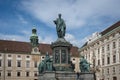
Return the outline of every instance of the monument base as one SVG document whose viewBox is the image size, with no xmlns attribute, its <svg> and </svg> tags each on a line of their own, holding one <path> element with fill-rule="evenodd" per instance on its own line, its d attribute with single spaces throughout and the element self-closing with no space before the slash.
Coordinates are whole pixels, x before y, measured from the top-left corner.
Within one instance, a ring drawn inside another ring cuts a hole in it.
<svg viewBox="0 0 120 80">
<path fill-rule="evenodd" d="M 42 73 L 38 76 L 38 80 L 96 80 L 94 74 L 95 73 L 79 73 L 79 74 L 78 76 L 75 72 L 63 71 L 44 71 L 46 72 Z"/>
<path fill-rule="evenodd" d="M 77 76 L 75 72 L 63 71 L 56 71 L 56 76 L 57 80 L 76 80 L 77 78 Z"/>
<path fill-rule="evenodd" d="M 42 73 L 38 76 L 38 80 L 57 80 L 55 76 L 55 72 L 53 71 L 44 71 L 46 72 Z"/>
<path fill-rule="evenodd" d="M 80 73 L 79 76 L 79 80 L 95 80 L 95 78 L 94 73 Z"/>
<path fill-rule="evenodd" d="M 77 75 L 75 75 L 77 74 L 73 72 L 59 71 L 55 71 L 57 72 L 52 71 L 52 72 L 47 71 L 43 73 L 38 76 L 38 80 L 76 80 Z"/>
</svg>

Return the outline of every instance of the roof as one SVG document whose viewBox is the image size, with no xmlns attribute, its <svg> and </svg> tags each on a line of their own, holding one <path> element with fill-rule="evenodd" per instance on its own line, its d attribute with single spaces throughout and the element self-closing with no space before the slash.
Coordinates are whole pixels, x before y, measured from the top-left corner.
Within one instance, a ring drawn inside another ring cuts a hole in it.
<svg viewBox="0 0 120 80">
<path fill-rule="evenodd" d="M 71 56 L 78 57 L 79 57 L 78 48 L 79 47 L 72 47 L 70 51 L 71 52 Z"/>
<path fill-rule="evenodd" d="M 104 35 L 110 31 L 111 31 L 116 28 L 120 26 L 120 21 L 118 21 L 118 22 L 109 27 L 100 33 L 103 35 Z"/>
<path fill-rule="evenodd" d="M 85 47 L 88 43 L 87 41 L 84 45 L 83 43 L 83 46 L 81 48 Z"/>
<path fill-rule="evenodd" d="M 15 53 L 31 53 L 32 47 L 30 43 L 28 42 L 13 41 L 7 40 L 0 40 L 0 52 L 4 52 Z M 38 47 L 40 52 L 43 54 L 46 54 L 47 51 L 49 53 L 52 54 L 52 50 L 50 46 L 50 44 L 46 44 L 40 43 Z M 76 58 L 79 54 L 78 53 L 78 48 L 74 46 L 73 46 L 70 51 L 71 54 L 72 52 L 72 56 L 76 56 Z"/>
<path fill-rule="evenodd" d="M 47 51 L 49 54 L 52 54 L 52 50 L 50 46 L 50 44 L 46 44 L 40 43 L 39 46 L 39 50 L 42 54 L 46 54 Z"/>
<path fill-rule="evenodd" d="M 21 52 L 30 53 L 32 49 L 31 45 L 29 45 L 31 44 L 26 42 L 12 41 L 4 40 L 0 40 L 0 51 L 5 52 Z"/>
</svg>

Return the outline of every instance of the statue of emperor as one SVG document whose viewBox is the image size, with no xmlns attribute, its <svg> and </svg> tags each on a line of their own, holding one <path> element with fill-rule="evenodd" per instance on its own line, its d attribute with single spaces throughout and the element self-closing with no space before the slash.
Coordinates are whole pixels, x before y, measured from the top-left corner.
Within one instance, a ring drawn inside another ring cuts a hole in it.
<svg viewBox="0 0 120 80">
<path fill-rule="evenodd" d="M 64 38 L 66 30 L 66 25 L 64 21 L 61 17 L 61 14 L 58 14 L 59 18 L 58 17 L 55 21 L 54 19 L 55 26 L 56 24 L 56 29 L 58 37 L 59 38 Z"/>
</svg>

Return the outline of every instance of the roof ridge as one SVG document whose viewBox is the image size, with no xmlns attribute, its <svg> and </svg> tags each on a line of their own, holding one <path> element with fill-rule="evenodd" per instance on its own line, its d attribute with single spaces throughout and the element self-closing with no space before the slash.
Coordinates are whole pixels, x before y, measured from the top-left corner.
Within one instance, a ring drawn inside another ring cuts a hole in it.
<svg viewBox="0 0 120 80">
<path fill-rule="evenodd" d="M 101 30 L 100 34 L 104 35 L 109 32 L 109 31 L 114 29 L 120 26 L 120 20 L 115 23 L 111 25 L 102 31 Z"/>
<path fill-rule="evenodd" d="M 20 41 L 10 40 L 6 40 L 0 39 L 0 41 L 4 41 L 15 42 L 26 43 L 30 43 L 25 41 Z"/>
</svg>

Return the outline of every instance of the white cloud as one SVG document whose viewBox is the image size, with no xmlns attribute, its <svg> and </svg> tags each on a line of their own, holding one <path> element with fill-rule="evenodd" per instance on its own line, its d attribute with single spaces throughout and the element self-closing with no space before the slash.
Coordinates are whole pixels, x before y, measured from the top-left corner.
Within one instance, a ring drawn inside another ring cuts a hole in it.
<svg viewBox="0 0 120 80">
<path fill-rule="evenodd" d="M 87 24 L 87 20 L 90 19 L 94 19 L 92 18 L 98 19 L 102 16 L 109 16 L 115 18 L 115 17 L 119 17 L 120 11 L 119 9 L 120 5 L 119 6 L 120 1 L 118 0 L 31 0 L 27 1 L 27 0 L 22 2 L 22 6 L 27 12 L 32 14 L 32 16 L 36 17 L 36 18 L 45 23 L 48 25 L 54 26 L 52 25 L 55 23 L 51 22 L 55 19 L 56 19 L 58 13 L 62 13 L 63 15 L 64 20 L 65 18 L 66 24 L 70 29 L 71 29 L 80 27 L 86 24 Z M 91 20 L 90 22 L 92 22 Z"/>
<path fill-rule="evenodd" d="M 52 36 L 48 36 L 44 38 L 43 38 L 39 36 L 39 43 L 44 43 L 51 44 L 51 42 L 55 41 L 54 38 L 50 37 Z"/>
<path fill-rule="evenodd" d="M 80 44 L 79 40 L 76 39 L 74 35 L 68 33 L 65 35 L 65 39 L 71 43 L 76 46 L 79 46 Z"/>
<path fill-rule="evenodd" d="M 24 19 L 22 15 L 17 15 L 20 22 L 24 24 L 28 24 L 27 20 Z"/>
<path fill-rule="evenodd" d="M 81 39 L 74 37 L 76 36 L 69 33 L 68 32 L 65 36 L 65 39 L 71 43 L 75 46 L 81 47 L 88 41 L 91 36 L 92 35 L 89 35 Z"/>
<path fill-rule="evenodd" d="M 26 36 L 18 35 L 12 35 L 4 34 L 0 34 L 0 39 L 7 40 L 20 41 L 28 41 L 30 39 Z"/>
<path fill-rule="evenodd" d="M 30 31 L 29 31 L 24 30 L 20 32 L 27 36 L 29 36 L 33 33 Z"/>
<path fill-rule="evenodd" d="M 84 38 L 80 40 L 80 46 L 78 47 L 82 47 L 88 40 L 90 36 L 86 36 L 88 37 L 84 37 Z"/>
</svg>

